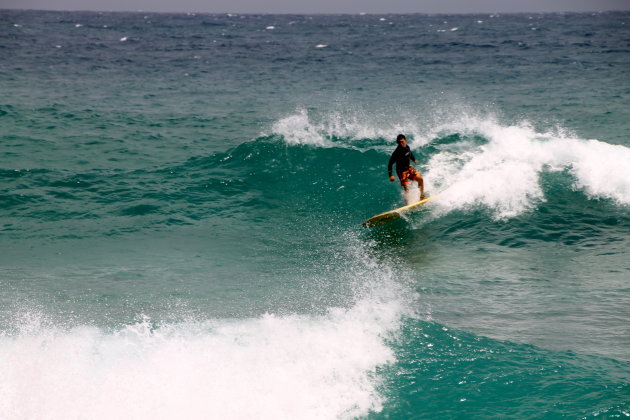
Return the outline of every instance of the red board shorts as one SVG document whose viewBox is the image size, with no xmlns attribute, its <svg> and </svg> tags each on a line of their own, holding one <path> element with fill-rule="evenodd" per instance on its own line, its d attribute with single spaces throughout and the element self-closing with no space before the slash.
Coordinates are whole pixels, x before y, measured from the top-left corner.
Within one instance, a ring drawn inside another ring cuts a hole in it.
<svg viewBox="0 0 630 420">
<path fill-rule="evenodd" d="M 410 182 L 408 181 L 416 180 L 419 176 L 420 178 L 420 173 L 412 167 L 409 167 L 407 170 L 403 171 L 397 172 L 397 174 L 400 180 L 401 185 L 404 186 Z"/>
</svg>

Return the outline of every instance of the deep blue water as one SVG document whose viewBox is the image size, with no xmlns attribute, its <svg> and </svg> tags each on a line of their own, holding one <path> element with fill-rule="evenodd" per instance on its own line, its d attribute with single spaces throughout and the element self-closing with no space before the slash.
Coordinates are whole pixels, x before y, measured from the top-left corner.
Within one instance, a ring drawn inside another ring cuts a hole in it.
<svg viewBox="0 0 630 420">
<path fill-rule="evenodd" d="M 213 418 L 246 419 L 622 418 L 630 416 L 630 13 L 513 15 L 209 15 L 16 11 L 0 10 L 0 417 L 10 419 Z M 407 135 L 429 194 L 437 195 L 426 207 L 388 225 L 365 230 L 361 221 L 406 202 L 399 186 L 387 180 L 387 162 L 399 132 Z"/>
</svg>

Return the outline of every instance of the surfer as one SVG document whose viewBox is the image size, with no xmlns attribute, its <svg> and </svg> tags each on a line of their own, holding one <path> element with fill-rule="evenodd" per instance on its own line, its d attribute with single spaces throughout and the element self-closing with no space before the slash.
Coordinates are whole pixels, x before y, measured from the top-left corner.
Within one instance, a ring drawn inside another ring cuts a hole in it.
<svg viewBox="0 0 630 420">
<path fill-rule="evenodd" d="M 392 174 L 392 169 L 394 162 L 396 165 L 396 172 L 400 181 L 401 185 L 405 191 L 408 191 L 408 185 L 410 181 L 417 181 L 420 191 L 421 196 L 420 197 L 421 200 L 425 198 L 424 191 L 424 183 L 421 173 L 409 165 L 411 160 L 415 163 L 417 163 L 415 158 L 408 145 L 406 137 L 402 134 L 398 134 L 396 141 L 398 145 L 392 154 L 389 160 L 388 167 L 389 178 L 391 182 L 395 181 L 395 178 Z"/>
</svg>

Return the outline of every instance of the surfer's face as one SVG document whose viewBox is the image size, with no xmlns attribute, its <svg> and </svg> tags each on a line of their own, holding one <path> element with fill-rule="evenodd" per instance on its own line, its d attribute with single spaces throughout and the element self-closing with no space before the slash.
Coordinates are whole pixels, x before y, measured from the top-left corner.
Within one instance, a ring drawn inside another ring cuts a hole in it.
<svg viewBox="0 0 630 420">
<path fill-rule="evenodd" d="M 398 144 L 402 147 L 406 147 L 407 143 L 407 140 L 403 138 L 403 139 L 400 140 Z"/>
</svg>

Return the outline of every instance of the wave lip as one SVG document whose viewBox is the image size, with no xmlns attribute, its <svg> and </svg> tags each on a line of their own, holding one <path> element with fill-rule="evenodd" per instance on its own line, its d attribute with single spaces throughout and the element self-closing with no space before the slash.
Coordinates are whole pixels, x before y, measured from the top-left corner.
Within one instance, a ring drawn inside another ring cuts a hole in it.
<svg viewBox="0 0 630 420">
<path fill-rule="evenodd" d="M 391 117 L 387 115 L 370 113 L 364 110 L 348 110 L 332 111 L 324 115 L 315 115 L 304 109 L 299 109 L 294 113 L 278 120 L 271 126 L 271 132 L 281 136 L 288 145 L 308 145 L 320 147 L 355 147 L 360 149 L 386 146 L 389 148 L 395 145 L 396 134 L 403 132 L 411 137 L 420 131 L 417 120 L 410 116 L 406 116 L 405 121 L 392 123 Z M 366 146 L 366 140 L 370 140 Z"/>
</svg>

